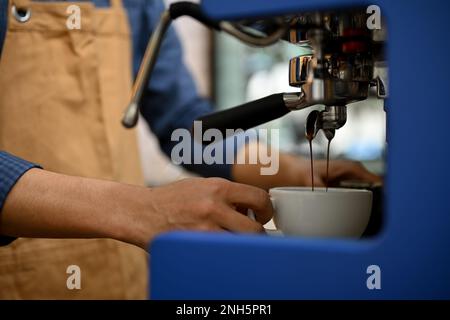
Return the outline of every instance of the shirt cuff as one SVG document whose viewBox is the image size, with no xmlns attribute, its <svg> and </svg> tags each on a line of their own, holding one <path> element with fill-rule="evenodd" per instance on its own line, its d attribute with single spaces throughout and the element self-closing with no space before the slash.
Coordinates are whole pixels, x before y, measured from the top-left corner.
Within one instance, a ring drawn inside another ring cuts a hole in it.
<svg viewBox="0 0 450 320">
<path fill-rule="evenodd" d="M 14 156 L 4 151 L 0 151 L 0 215 L 4 204 L 9 193 L 17 182 L 22 176 L 24 173 L 33 168 L 41 168 L 39 165 L 29 162 Z M 14 237 L 0 236 L 0 246 L 6 245 L 10 243 L 16 239 Z"/>
</svg>

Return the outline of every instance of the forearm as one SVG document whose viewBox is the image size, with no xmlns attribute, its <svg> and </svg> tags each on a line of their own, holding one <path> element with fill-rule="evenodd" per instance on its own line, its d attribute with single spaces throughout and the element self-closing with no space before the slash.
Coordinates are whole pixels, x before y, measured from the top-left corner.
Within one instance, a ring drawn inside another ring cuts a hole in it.
<svg viewBox="0 0 450 320">
<path fill-rule="evenodd" d="M 266 223 L 273 214 L 268 194 L 260 189 L 231 182 L 224 179 L 188 179 L 154 189 L 106 181 L 61 175 L 37 169 L 31 169 L 24 174 L 14 186 L 7 198 L 0 216 L 0 234 L 15 237 L 76 238 L 110 238 L 133 244 L 145 249 L 152 240 L 159 234 L 173 230 L 229 231 L 238 232 L 260 232 L 264 229 L 260 223 Z M 257 222 L 249 219 L 236 210 L 236 207 L 252 209 L 257 215 Z"/>
<path fill-rule="evenodd" d="M 125 214 L 117 204 L 119 200 L 123 195 L 117 183 L 92 179 L 73 177 L 53 173 L 38 169 L 32 169 L 22 176 L 13 188 L 7 198 L 0 216 L 0 234 L 17 237 L 72 238 L 113 238 L 137 244 L 137 240 L 133 239 L 129 230 L 132 223 L 131 217 Z"/>
</svg>

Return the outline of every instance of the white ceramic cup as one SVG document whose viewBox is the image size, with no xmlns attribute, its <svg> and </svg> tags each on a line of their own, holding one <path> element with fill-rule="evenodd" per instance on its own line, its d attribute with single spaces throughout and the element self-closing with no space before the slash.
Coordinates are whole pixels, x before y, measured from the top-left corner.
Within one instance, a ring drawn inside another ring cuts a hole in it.
<svg viewBox="0 0 450 320">
<path fill-rule="evenodd" d="M 274 209 L 274 221 L 276 228 L 285 235 L 310 237 L 339 238 L 359 238 L 365 230 L 368 224 L 371 212 L 372 204 L 372 192 L 368 190 L 357 189 L 329 188 L 327 192 L 322 188 L 317 188 L 313 191 L 308 187 L 282 187 L 270 189 L 269 193 L 271 198 Z"/>
</svg>

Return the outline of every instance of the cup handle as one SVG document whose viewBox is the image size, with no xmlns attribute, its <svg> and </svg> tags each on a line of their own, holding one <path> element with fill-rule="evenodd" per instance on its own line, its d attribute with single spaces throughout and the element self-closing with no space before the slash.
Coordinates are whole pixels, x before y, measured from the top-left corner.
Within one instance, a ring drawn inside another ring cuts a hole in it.
<svg viewBox="0 0 450 320">
<path fill-rule="evenodd" d="M 252 209 L 248 209 L 247 214 L 247 215 L 251 220 L 256 221 L 256 216 Z M 275 202 L 273 198 L 271 197 L 270 196 L 270 200 L 272 204 L 273 209 L 275 210 Z M 267 229 L 265 228 L 266 231 L 277 231 L 277 229 Z"/>
</svg>

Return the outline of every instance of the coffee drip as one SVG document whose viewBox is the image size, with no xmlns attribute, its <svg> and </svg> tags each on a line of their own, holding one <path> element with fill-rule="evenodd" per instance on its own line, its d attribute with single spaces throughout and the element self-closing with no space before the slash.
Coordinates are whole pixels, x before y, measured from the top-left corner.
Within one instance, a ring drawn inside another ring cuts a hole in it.
<svg viewBox="0 0 450 320">
<path fill-rule="evenodd" d="M 312 145 L 312 141 L 316 135 L 317 131 L 317 121 L 319 117 L 319 112 L 316 110 L 311 112 L 307 118 L 307 120 L 305 128 L 305 136 L 309 143 L 310 155 L 311 180 L 312 190 L 313 192 L 314 190 L 314 171 L 313 158 Z"/>
<path fill-rule="evenodd" d="M 335 134 L 335 130 L 333 129 L 325 129 L 327 130 L 323 130 L 328 141 L 327 145 L 326 170 L 326 191 L 328 191 L 329 181 L 329 164 L 330 148 L 331 140 L 334 138 Z M 312 149 L 311 147 L 311 149 L 310 152 Z"/>
<path fill-rule="evenodd" d="M 318 124 L 320 119 L 320 111 L 312 111 L 307 118 L 305 129 L 305 136 L 309 143 L 310 155 L 311 180 L 312 191 L 314 191 L 314 162 L 312 148 L 312 142 L 320 128 Z M 326 166 L 326 191 L 328 191 L 329 181 L 329 164 L 330 146 L 331 142 L 335 135 L 335 129 L 322 129 L 328 141 L 327 147 Z"/>
</svg>

